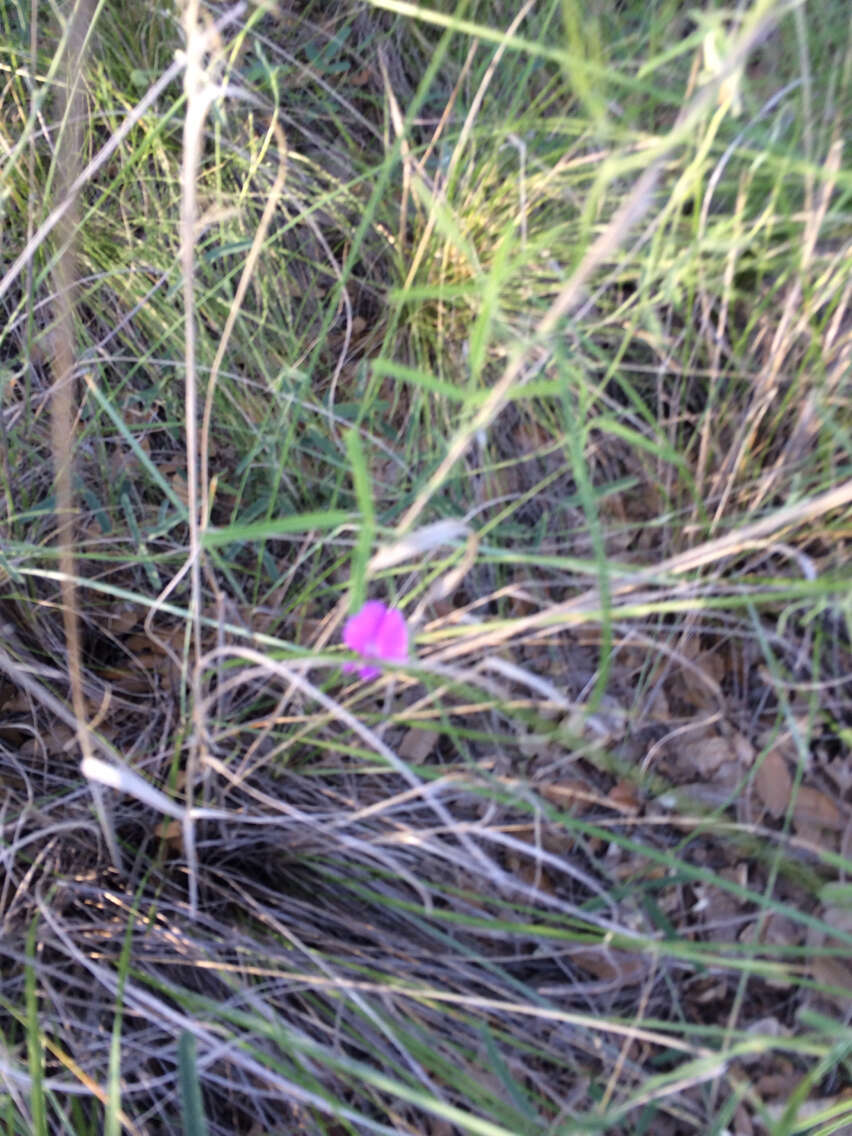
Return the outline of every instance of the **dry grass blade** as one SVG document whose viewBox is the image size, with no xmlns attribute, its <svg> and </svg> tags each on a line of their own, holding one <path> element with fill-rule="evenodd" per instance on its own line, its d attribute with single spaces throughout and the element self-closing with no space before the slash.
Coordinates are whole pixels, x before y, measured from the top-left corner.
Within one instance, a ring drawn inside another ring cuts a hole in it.
<svg viewBox="0 0 852 1136">
<path fill-rule="evenodd" d="M 57 536 L 60 569 L 63 575 L 62 590 L 66 654 L 77 734 L 84 761 L 92 757 L 92 742 L 83 690 L 76 586 L 75 541 L 75 505 L 72 484 L 75 426 L 77 416 L 73 310 L 77 276 L 74 251 L 76 246 L 78 169 L 85 107 L 82 95 L 85 35 L 91 21 L 91 4 L 84 0 L 78 0 L 72 12 L 67 44 L 64 117 L 65 126 L 60 139 L 58 196 L 65 205 L 57 210 L 57 233 L 59 248 L 56 271 L 56 303 L 51 414 L 51 432 L 56 485 Z M 112 818 L 98 784 L 92 784 L 91 789 L 97 813 L 112 862 L 119 870 L 122 862 Z"/>
<path fill-rule="evenodd" d="M 852 503 L 852 480 L 813 498 L 783 508 L 724 536 L 704 543 L 650 567 L 632 572 L 625 578 L 612 574 L 612 600 L 623 600 L 628 604 L 636 602 L 639 590 L 658 584 L 665 593 L 667 577 L 687 574 L 750 550 L 772 544 L 780 533 L 812 522 Z M 576 617 L 595 615 L 601 611 L 601 594 L 599 588 L 592 588 L 563 603 L 551 605 L 541 612 L 520 618 L 505 627 L 497 627 L 478 637 L 475 631 L 460 644 L 443 650 L 436 658 L 441 661 L 472 651 L 490 648 L 510 638 L 526 635 L 532 631 L 557 626 Z"/>
</svg>

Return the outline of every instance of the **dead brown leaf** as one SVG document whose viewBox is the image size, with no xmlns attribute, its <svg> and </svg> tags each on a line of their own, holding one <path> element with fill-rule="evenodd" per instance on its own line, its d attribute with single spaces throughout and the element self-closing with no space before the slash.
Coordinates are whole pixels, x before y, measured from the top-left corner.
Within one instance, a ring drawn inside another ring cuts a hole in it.
<svg viewBox="0 0 852 1136">
<path fill-rule="evenodd" d="M 719 655 L 714 652 L 700 650 L 698 640 L 692 637 L 680 645 L 678 654 L 682 657 L 683 663 L 674 671 L 672 687 L 677 696 L 688 704 L 700 710 L 708 709 L 717 705 L 721 697 L 720 680 L 724 675 L 724 665 Z"/>
<path fill-rule="evenodd" d="M 440 736 L 437 732 L 418 728 L 411 728 L 404 734 L 398 749 L 399 756 L 408 761 L 417 762 L 423 762 L 433 753 L 439 742 Z"/>
<path fill-rule="evenodd" d="M 546 870 L 541 868 L 526 861 L 511 862 L 511 856 L 509 859 L 510 867 L 514 874 L 528 886 L 548 895 L 555 895 L 555 890 L 553 880 Z"/>
<path fill-rule="evenodd" d="M 600 798 L 590 791 L 586 783 L 579 780 L 566 780 L 538 786 L 539 791 L 543 797 L 558 807 L 573 814 L 581 814 L 589 811 L 592 806 L 600 802 Z"/>
<path fill-rule="evenodd" d="M 647 963 L 642 955 L 608 948 L 585 948 L 570 952 L 570 961 L 602 981 L 610 982 L 619 986 L 632 985 L 640 982 L 647 972 Z"/>
<path fill-rule="evenodd" d="M 840 809 L 833 799 L 819 790 L 808 786 L 802 786 L 798 791 L 794 805 L 793 817 L 796 828 L 841 830 L 845 825 Z"/>
<path fill-rule="evenodd" d="M 39 755 L 45 751 L 52 754 L 57 754 L 63 752 L 69 744 L 76 741 L 77 734 L 75 730 L 63 722 L 54 721 L 49 730 L 41 730 L 38 738 L 30 737 L 19 746 L 19 754 L 26 756 Z"/>
<path fill-rule="evenodd" d="M 99 617 L 106 629 L 114 635 L 124 635 L 134 628 L 140 621 L 141 617 L 140 610 L 133 604 L 117 605 L 117 606 L 108 612 Z"/>
<path fill-rule="evenodd" d="M 804 934 L 802 926 L 789 917 L 777 912 L 771 912 L 766 922 L 763 941 L 767 943 L 789 946 L 800 944 Z"/>
<path fill-rule="evenodd" d="M 610 791 L 606 799 L 607 804 L 617 811 L 627 815 L 636 815 L 639 810 L 639 801 L 636 787 L 631 781 L 621 780 Z"/>
<path fill-rule="evenodd" d="M 852 966 L 844 960 L 832 957 L 816 956 L 811 963 L 811 972 L 814 979 L 823 985 L 844 990 L 848 992 L 845 997 L 832 997 L 832 1000 L 846 1004 L 852 1004 Z"/>
<path fill-rule="evenodd" d="M 700 775 L 708 779 L 712 779 L 717 770 L 724 764 L 732 760 L 735 756 L 728 740 L 717 735 L 700 739 L 685 748 L 684 756 Z"/>
<path fill-rule="evenodd" d="M 809 927 L 807 935 L 808 946 L 818 949 L 810 961 L 811 974 L 816 981 L 826 986 L 849 992 L 845 995 L 830 993 L 823 994 L 845 1010 L 852 1004 L 852 965 L 842 956 L 848 953 L 842 942 L 814 927 Z M 852 933 L 852 909 L 844 907 L 826 907 L 821 913 L 822 921 L 832 928 L 845 933 Z M 821 954 L 821 949 L 826 947 L 832 948 L 838 953 L 831 955 Z"/>
<path fill-rule="evenodd" d="M 780 818 L 788 808 L 792 786 L 792 781 L 783 755 L 777 747 L 773 747 L 763 759 L 755 775 L 754 785 L 758 795 L 766 808 L 775 819 Z"/>
<path fill-rule="evenodd" d="M 765 1074 L 757 1079 L 754 1087 L 759 1096 L 765 1100 L 779 1099 L 786 1104 L 789 1098 L 791 1080 L 794 1076 L 794 1070 L 788 1059 L 780 1058 L 776 1061 L 782 1068 Z"/>
</svg>

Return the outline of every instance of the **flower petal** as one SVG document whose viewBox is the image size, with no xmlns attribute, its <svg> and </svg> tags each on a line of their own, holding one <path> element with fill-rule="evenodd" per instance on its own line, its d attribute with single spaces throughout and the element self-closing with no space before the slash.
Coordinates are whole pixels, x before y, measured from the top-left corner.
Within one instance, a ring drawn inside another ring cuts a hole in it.
<svg viewBox="0 0 852 1136">
<path fill-rule="evenodd" d="M 387 611 L 386 605 L 380 601 L 367 601 L 358 613 L 349 618 L 344 626 L 343 637 L 344 644 L 351 649 L 363 654 L 372 653 L 370 646 L 375 637 Z"/>
<path fill-rule="evenodd" d="M 406 662 L 408 657 L 408 633 L 402 613 L 394 609 L 388 609 L 376 633 L 373 643 L 375 656 L 389 662 Z"/>
<path fill-rule="evenodd" d="M 348 619 L 344 627 L 343 636 L 344 644 L 371 663 L 375 661 L 405 663 L 408 659 L 408 633 L 403 615 L 399 610 L 388 608 L 382 601 L 368 601 L 359 611 Z M 381 672 L 379 668 L 373 665 L 359 667 L 358 672 L 361 678 L 367 680 L 377 677 Z M 348 661 L 343 664 L 344 672 L 350 673 L 356 669 L 356 663 Z"/>
</svg>

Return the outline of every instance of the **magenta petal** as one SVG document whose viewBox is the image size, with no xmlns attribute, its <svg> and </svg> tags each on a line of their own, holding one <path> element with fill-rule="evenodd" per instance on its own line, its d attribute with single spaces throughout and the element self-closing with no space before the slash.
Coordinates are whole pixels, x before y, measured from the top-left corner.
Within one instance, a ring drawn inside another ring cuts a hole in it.
<svg viewBox="0 0 852 1136">
<path fill-rule="evenodd" d="M 371 653 L 370 646 L 374 639 L 388 609 L 381 601 L 367 601 L 358 613 L 349 618 L 344 626 L 343 637 L 344 644 L 351 649 L 362 654 Z"/>
<path fill-rule="evenodd" d="M 374 640 L 374 649 L 376 657 L 391 662 L 406 662 L 408 655 L 408 635 L 403 616 L 399 611 L 388 609 L 385 614 Z"/>
<path fill-rule="evenodd" d="M 344 644 L 367 660 L 372 661 L 405 663 L 408 659 L 408 634 L 403 615 L 397 610 L 388 608 L 382 601 L 368 601 L 358 612 L 347 620 L 343 633 Z M 359 668 L 360 678 L 368 680 L 376 677 L 382 672 L 375 666 L 370 665 Z M 343 665 L 344 671 L 350 672 L 355 669 L 355 663 L 348 662 Z"/>
</svg>

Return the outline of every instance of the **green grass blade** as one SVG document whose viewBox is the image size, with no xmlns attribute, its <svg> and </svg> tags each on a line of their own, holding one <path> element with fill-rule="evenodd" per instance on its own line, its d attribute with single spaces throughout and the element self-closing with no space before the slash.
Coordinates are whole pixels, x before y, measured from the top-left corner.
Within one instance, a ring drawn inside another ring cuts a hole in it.
<svg viewBox="0 0 852 1136">
<path fill-rule="evenodd" d="M 184 1136 L 208 1136 L 208 1128 L 204 1110 L 197 1067 L 196 1048 L 196 1038 L 188 1031 L 183 1031 L 180 1036 L 178 1051 L 180 1087 Z"/>
</svg>

